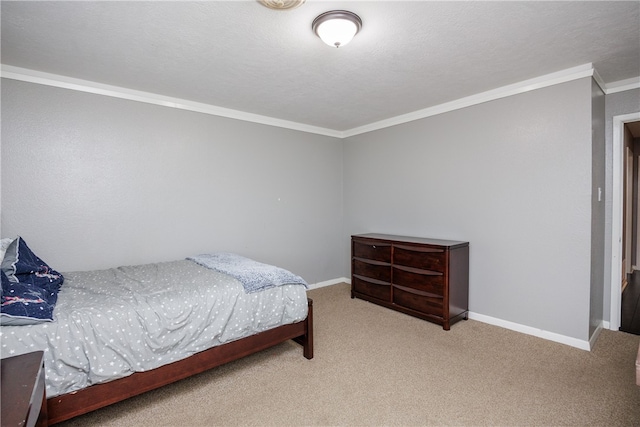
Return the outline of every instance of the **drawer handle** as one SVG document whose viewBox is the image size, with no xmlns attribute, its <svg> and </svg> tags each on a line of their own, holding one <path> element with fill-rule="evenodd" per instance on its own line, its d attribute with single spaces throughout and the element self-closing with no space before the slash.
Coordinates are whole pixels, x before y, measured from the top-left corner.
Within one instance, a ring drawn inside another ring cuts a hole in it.
<svg viewBox="0 0 640 427">
<path fill-rule="evenodd" d="M 375 250 L 376 246 L 375 245 L 372 246 Z"/>
</svg>

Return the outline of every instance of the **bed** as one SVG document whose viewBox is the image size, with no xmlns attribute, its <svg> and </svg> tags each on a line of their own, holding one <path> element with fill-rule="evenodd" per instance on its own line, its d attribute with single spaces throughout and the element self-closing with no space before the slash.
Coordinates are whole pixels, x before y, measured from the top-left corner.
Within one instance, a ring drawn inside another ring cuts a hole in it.
<svg viewBox="0 0 640 427">
<path fill-rule="evenodd" d="M 2 356 L 6 357 L 40 350 L 44 350 L 48 423 L 54 424 L 179 380 L 292 339 L 302 345 L 304 358 L 313 359 L 313 302 L 306 297 L 306 281 L 290 272 L 229 253 L 204 254 L 176 261 L 121 267 L 98 271 L 58 273 L 31 252 L 23 240 L 8 249 L 2 260 L 3 294 L 2 328 L 0 335 Z M 21 256 L 21 262 L 27 261 L 29 274 L 39 270 L 33 287 L 45 290 L 36 296 L 29 293 L 27 311 L 40 304 L 37 314 L 27 314 L 8 290 L 13 292 L 29 280 L 16 271 L 16 246 L 30 256 Z"/>
</svg>

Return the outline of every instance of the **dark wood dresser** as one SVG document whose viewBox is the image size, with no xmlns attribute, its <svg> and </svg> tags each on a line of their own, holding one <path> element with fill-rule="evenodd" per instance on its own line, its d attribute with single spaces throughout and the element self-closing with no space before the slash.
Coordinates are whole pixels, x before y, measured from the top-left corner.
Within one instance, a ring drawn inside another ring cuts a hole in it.
<svg viewBox="0 0 640 427">
<path fill-rule="evenodd" d="M 451 325 L 460 320 L 468 318 L 469 246 L 467 242 L 378 234 L 352 235 L 351 248 L 351 298 L 356 297 L 411 315 L 442 325 L 444 330 L 449 330 Z"/>
</svg>

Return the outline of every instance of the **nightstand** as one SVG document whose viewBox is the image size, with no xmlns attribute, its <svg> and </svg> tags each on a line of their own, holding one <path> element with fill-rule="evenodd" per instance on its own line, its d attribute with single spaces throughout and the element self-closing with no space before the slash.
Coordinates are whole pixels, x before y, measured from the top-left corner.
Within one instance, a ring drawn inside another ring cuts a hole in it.
<svg viewBox="0 0 640 427">
<path fill-rule="evenodd" d="M 1 389 L 1 427 L 9 426 L 14 427 L 18 426 L 22 427 L 47 426 L 47 407 L 45 389 L 45 378 L 43 362 L 44 351 L 39 351 L 6 358 L 0 359 L 1 369 L 0 375 Z"/>
</svg>

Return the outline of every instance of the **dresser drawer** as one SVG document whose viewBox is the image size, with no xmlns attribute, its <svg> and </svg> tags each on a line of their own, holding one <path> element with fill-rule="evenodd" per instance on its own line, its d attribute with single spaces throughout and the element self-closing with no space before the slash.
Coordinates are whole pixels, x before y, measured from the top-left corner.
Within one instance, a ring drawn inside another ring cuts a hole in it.
<svg viewBox="0 0 640 427">
<path fill-rule="evenodd" d="M 444 272 L 446 268 L 446 262 L 445 251 L 442 249 L 423 247 L 413 246 L 395 245 L 393 256 L 393 263 L 397 265 L 401 265 L 440 272 Z"/>
<path fill-rule="evenodd" d="M 393 302 L 401 306 L 423 313 L 439 317 L 443 317 L 443 299 L 435 297 L 424 296 L 410 289 L 401 287 L 393 286 Z"/>
<path fill-rule="evenodd" d="M 385 243 L 380 243 L 365 241 L 353 240 L 352 245 L 352 255 L 355 257 L 387 262 L 391 262 L 391 244 Z"/>
<path fill-rule="evenodd" d="M 391 300 L 391 284 L 363 277 L 353 276 L 352 281 L 352 290 L 358 293 L 367 295 L 374 298 L 388 302 Z"/>
<path fill-rule="evenodd" d="M 404 267 L 394 266 L 393 269 L 393 284 L 440 296 L 443 296 L 444 282 L 444 275 L 441 273 L 427 271 Z"/>
<path fill-rule="evenodd" d="M 353 274 L 375 279 L 385 282 L 391 282 L 391 268 L 390 264 L 378 261 L 366 260 L 355 258 L 353 260 Z"/>
</svg>

